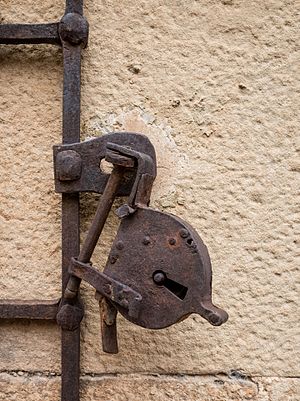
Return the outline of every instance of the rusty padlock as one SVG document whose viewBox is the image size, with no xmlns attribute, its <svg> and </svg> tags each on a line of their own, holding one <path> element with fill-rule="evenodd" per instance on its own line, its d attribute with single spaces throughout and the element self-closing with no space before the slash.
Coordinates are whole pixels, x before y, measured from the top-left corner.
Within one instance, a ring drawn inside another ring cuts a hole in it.
<svg viewBox="0 0 300 401">
<path fill-rule="evenodd" d="M 104 274 L 125 285 L 140 295 L 140 301 L 138 305 L 138 313 L 132 314 L 129 308 L 122 306 L 111 301 L 104 300 L 102 306 L 102 336 L 104 349 L 109 352 L 117 351 L 117 340 L 111 338 L 116 332 L 115 321 L 116 315 L 114 307 L 128 320 L 142 327 L 152 329 L 161 329 L 169 326 L 186 318 L 192 313 L 197 313 L 207 320 L 211 325 L 218 326 L 228 320 L 228 313 L 212 304 L 212 272 L 210 258 L 207 248 L 198 234 L 191 226 L 176 216 L 149 208 L 150 193 L 144 190 L 145 182 L 141 181 L 134 186 L 128 203 L 117 210 L 121 222 L 104 270 Z M 147 175 L 147 169 L 142 172 Z M 151 165 L 146 166 L 151 170 Z"/>
<path fill-rule="evenodd" d="M 228 319 L 228 313 L 212 304 L 212 272 L 210 258 L 206 247 L 197 232 L 188 224 L 176 216 L 152 209 L 149 205 L 152 186 L 156 175 L 156 167 L 155 156 L 140 152 L 131 146 L 124 146 L 110 141 L 107 145 L 106 159 L 115 166 L 101 199 L 93 222 L 78 258 L 71 260 L 69 271 L 71 275 L 65 293 L 65 311 L 75 297 L 82 279 L 90 283 L 96 290 L 96 297 L 100 305 L 103 351 L 111 353 L 118 353 L 116 318 L 118 311 L 128 320 L 144 328 L 159 329 L 167 327 L 186 318 L 192 313 L 197 313 L 214 326 L 219 326 Z M 122 219 L 103 272 L 92 266 L 90 260 L 118 188 L 121 182 L 123 168 L 136 168 L 135 180 L 127 203 L 118 209 L 117 214 Z M 146 139 L 135 134 L 138 139 L 137 143 Z M 64 315 L 61 309 L 61 321 Z"/>
<path fill-rule="evenodd" d="M 167 327 L 187 317 L 192 313 L 196 313 L 200 315 L 213 325 L 218 326 L 225 322 L 228 317 L 226 312 L 212 304 L 212 272 L 210 259 L 207 248 L 198 234 L 192 227 L 176 216 L 146 207 L 138 207 L 134 213 L 122 219 L 116 238 L 112 246 L 104 272 L 108 276 L 126 285 L 141 295 L 142 299 L 137 316 L 130 315 L 128 309 L 116 304 L 116 307 L 125 318 L 140 326 L 151 329 L 159 329 Z"/>
</svg>

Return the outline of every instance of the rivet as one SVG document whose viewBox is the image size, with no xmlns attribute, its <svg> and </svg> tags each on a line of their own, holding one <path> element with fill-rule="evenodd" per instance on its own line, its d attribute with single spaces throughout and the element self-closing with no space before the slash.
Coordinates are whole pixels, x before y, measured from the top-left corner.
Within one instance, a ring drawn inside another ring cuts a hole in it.
<svg viewBox="0 0 300 401">
<path fill-rule="evenodd" d="M 123 240 L 122 242 L 121 240 L 117 242 L 116 247 L 118 250 L 122 250 L 124 247 L 124 245 Z"/>
<path fill-rule="evenodd" d="M 175 245 L 176 243 L 176 242 L 175 238 L 170 238 L 169 241 L 170 246 L 171 245 Z"/>
<path fill-rule="evenodd" d="M 79 179 L 81 175 L 82 166 L 82 162 L 81 157 L 76 151 L 70 150 L 65 150 L 58 153 L 56 157 L 56 176 L 59 181 L 71 181 Z"/>
<path fill-rule="evenodd" d="M 185 229 L 181 229 L 180 232 L 179 231 L 181 237 L 183 238 L 187 238 L 189 236 L 189 232 Z"/>
<path fill-rule="evenodd" d="M 62 19 L 59 24 L 59 34 L 62 41 L 66 41 L 74 45 L 83 44 L 84 48 L 87 44 L 89 30 L 89 26 L 87 21 L 84 17 L 77 13 L 66 13 Z"/>
<path fill-rule="evenodd" d="M 149 236 L 145 236 L 143 240 L 143 244 L 146 245 L 148 245 L 150 242 L 151 241 Z"/>
</svg>

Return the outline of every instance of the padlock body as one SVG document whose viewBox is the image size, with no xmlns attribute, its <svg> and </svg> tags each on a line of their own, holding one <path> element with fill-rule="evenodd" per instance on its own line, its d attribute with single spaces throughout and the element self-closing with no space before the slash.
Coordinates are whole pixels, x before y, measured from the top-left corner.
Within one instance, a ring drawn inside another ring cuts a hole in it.
<svg viewBox="0 0 300 401">
<path fill-rule="evenodd" d="M 169 326 L 183 319 L 193 312 L 200 313 L 202 309 L 201 302 L 211 301 L 211 264 L 207 249 L 200 237 L 193 228 L 178 217 L 145 207 L 137 209 L 135 213 L 122 219 L 116 238 L 114 242 L 105 268 L 104 273 L 127 285 L 142 295 L 142 299 L 138 316 L 133 318 L 129 315 L 128 310 L 117 305 L 117 309 L 129 320 L 145 328 L 158 329 Z"/>
</svg>

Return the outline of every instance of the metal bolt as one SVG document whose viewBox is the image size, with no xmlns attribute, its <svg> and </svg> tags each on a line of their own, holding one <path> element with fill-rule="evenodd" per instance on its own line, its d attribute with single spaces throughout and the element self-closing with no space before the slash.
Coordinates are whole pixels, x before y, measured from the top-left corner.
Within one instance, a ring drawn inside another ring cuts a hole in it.
<svg viewBox="0 0 300 401">
<path fill-rule="evenodd" d="M 116 247 L 118 250 L 122 250 L 124 247 L 124 245 L 123 240 L 122 242 L 121 240 L 117 242 Z"/>
<path fill-rule="evenodd" d="M 170 238 L 169 241 L 170 246 L 171 245 L 175 245 L 176 243 L 176 239 L 174 238 Z"/>
<path fill-rule="evenodd" d="M 143 240 L 143 244 L 146 245 L 148 245 L 151 241 L 149 236 L 145 236 Z"/>
<path fill-rule="evenodd" d="M 153 275 L 153 279 L 156 284 L 161 285 L 163 284 L 166 278 L 166 275 L 162 272 L 157 272 Z"/>
<path fill-rule="evenodd" d="M 181 229 L 180 232 L 180 236 L 183 238 L 187 238 L 189 236 L 189 232 L 185 229 Z"/>
<path fill-rule="evenodd" d="M 59 181 L 71 181 L 79 179 L 81 175 L 82 166 L 82 162 L 81 157 L 76 151 L 70 150 L 66 150 L 58 153 L 56 157 L 56 175 Z"/>
<path fill-rule="evenodd" d="M 59 24 L 59 34 L 62 40 L 70 43 L 74 45 L 78 45 L 81 44 L 85 47 L 87 45 L 89 29 L 88 22 L 84 17 L 77 13 L 66 13 L 62 19 Z"/>
</svg>

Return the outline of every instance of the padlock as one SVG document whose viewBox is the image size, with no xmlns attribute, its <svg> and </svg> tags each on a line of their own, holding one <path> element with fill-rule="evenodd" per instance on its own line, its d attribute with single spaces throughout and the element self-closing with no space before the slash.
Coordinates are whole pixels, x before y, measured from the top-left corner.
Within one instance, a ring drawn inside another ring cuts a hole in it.
<svg viewBox="0 0 300 401">
<path fill-rule="evenodd" d="M 129 134 L 134 147 L 113 142 L 114 134 L 110 135 L 111 142 L 106 142 L 106 160 L 113 164 L 114 168 L 105 188 L 94 219 L 78 257 L 71 260 L 69 270 L 70 276 L 57 320 L 64 323 L 66 314 L 76 299 L 81 280 L 85 280 L 96 289 L 96 298 L 99 302 L 101 319 L 102 337 L 102 347 L 105 352 L 118 353 L 116 317 L 118 311 L 128 320 L 142 327 L 152 329 L 161 329 L 167 327 L 184 319 L 193 313 L 199 314 L 214 326 L 219 326 L 228 319 L 228 313 L 212 304 L 212 270 L 208 251 L 201 238 L 191 226 L 176 216 L 152 209 L 149 205 L 152 186 L 156 175 L 155 154 L 151 148 L 151 154 L 141 152 L 136 148 L 148 138 L 137 134 Z M 124 171 L 129 168 L 136 169 L 134 182 L 127 202 L 116 211 L 121 220 L 119 228 L 103 272 L 92 266 L 90 260 L 111 206 L 121 184 Z M 119 138 L 119 133 L 115 138 Z"/>
<path fill-rule="evenodd" d="M 107 352 L 117 352 L 116 315 L 114 308 L 120 312 L 126 319 L 142 327 L 152 329 L 161 329 L 183 320 L 193 313 L 199 314 L 214 326 L 218 326 L 227 321 L 228 313 L 212 304 L 212 271 L 210 258 L 207 248 L 198 234 L 191 226 L 178 217 L 148 207 L 151 194 L 145 190 L 145 178 L 147 174 L 147 168 L 151 171 L 151 164 L 144 165 L 143 178 L 134 185 L 128 203 L 122 206 L 116 211 L 121 220 L 120 226 L 113 244 L 103 274 L 119 282 L 139 294 L 133 313 L 129 305 L 124 306 L 111 299 L 104 298 L 100 307 L 102 315 L 102 341 L 103 349 Z M 122 148 L 114 146 L 115 150 L 122 152 Z"/>
</svg>

